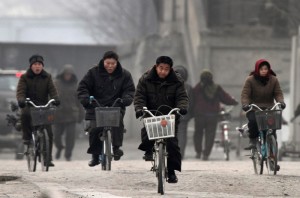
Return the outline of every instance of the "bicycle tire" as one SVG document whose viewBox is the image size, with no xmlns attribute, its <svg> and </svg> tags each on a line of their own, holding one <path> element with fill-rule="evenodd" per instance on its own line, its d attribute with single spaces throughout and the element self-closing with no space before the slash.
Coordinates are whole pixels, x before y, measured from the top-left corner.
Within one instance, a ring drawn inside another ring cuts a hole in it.
<svg viewBox="0 0 300 198">
<path fill-rule="evenodd" d="M 102 163 L 102 170 L 106 170 L 110 171 L 111 169 L 112 154 L 111 145 L 111 137 L 109 129 L 106 133 L 104 138 L 102 152 L 103 150 L 103 159 L 101 159 L 105 162 Z"/>
<path fill-rule="evenodd" d="M 49 138 L 46 128 L 39 132 L 41 132 L 39 137 L 40 145 L 39 149 L 40 151 L 41 165 L 42 171 L 46 171 L 46 173 L 49 169 L 50 155 Z"/>
<path fill-rule="evenodd" d="M 224 140 L 224 156 L 226 161 L 229 161 L 230 159 L 230 145 L 228 140 Z"/>
<path fill-rule="evenodd" d="M 164 195 L 164 190 L 166 173 L 165 158 L 165 145 L 162 143 L 160 143 L 159 146 L 159 150 L 158 167 L 158 193 L 161 193 L 159 194 Z"/>
<path fill-rule="evenodd" d="M 29 172 L 34 172 L 36 171 L 37 157 L 37 153 L 36 153 L 34 141 L 27 146 L 26 157 L 28 169 Z"/>
<path fill-rule="evenodd" d="M 268 154 L 267 161 L 269 171 L 270 175 L 272 172 L 275 176 L 277 174 L 277 170 L 278 156 L 278 152 L 277 143 L 274 136 L 272 135 L 270 135 L 267 139 Z"/>
</svg>

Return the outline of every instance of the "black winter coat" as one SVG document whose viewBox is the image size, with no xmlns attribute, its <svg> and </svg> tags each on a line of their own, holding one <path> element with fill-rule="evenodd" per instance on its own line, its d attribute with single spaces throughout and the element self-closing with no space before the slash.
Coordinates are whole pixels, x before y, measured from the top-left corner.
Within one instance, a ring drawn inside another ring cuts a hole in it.
<svg viewBox="0 0 300 198">
<path fill-rule="evenodd" d="M 80 82 L 77 91 L 78 98 L 81 103 L 85 100 L 89 98 L 89 96 L 94 96 L 101 106 L 112 106 L 113 102 L 118 98 L 121 98 L 123 101 L 123 112 L 125 111 L 125 107 L 130 105 L 132 103 L 135 90 L 134 83 L 130 72 L 123 68 L 119 62 L 118 62 L 116 70 L 111 74 L 107 73 L 104 67 L 103 60 L 101 60 L 99 65 L 92 67 L 83 78 Z M 95 120 L 95 113 L 94 108 L 87 108 L 86 113 L 85 120 Z"/>
<path fill-rule="evenodd" d="M 161 105 L 166 105 L 172 108 L 188 109 L 189 103 L 188 96 L 185 88 L 183 79 L 172 70 L 168 76 L 163 81 L 159 78 L 156 72 L 155 65 L 151 70 L 147 72 L 140 78 L 138 83 L 137 88 L 134 99 L 134 105 L 136 111 L 140 110 L 144 107 L 146 107 L 150 110 L 158 110 L 163 114 L 169 114 L 170 108 Z M 160 108 L 158 107 L 163 106 Z"/>
</svg>

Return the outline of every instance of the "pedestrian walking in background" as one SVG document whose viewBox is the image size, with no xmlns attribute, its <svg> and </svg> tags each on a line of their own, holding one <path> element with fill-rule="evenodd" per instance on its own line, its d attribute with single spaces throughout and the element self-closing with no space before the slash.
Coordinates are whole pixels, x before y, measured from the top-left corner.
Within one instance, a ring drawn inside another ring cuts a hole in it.
<svg viewBox="0 0 300 198">
<path fill-rule="evenodd" d="M 193 90 L 194 103 L 193 112 L 195 119 L 194 145 L 196 153 L 196 158 L 201 158 L 201 154 L 203 160 L 208 160 L 214 143 L 218 121 L 218 117 L 220 110 L 220 104 L 222 103 L 226 105 L 237 105 L 238 103 L 234 98 L 224 91 L 222 87 L 214 82 L 212 73 L 208 70 L 203 70 L 200 76 L 200 81 Z M 205 139 L 204 150 L 202 149 L 203 138 L 205 136 L 204 141 Z"/>
<path fill-rule="evenodd" d="M 55 156 L 57 160 L 61 157 L 61 153 L 64 148 L 65 150 L 64 156 L 67 161 L 70 161 L 72 156 L 72 151 L 74 147 L 75 143 L 76 131 L 76 123 L 82 121 L 84 117 L 84 111 L 76 96 L 77 86 L 78 81 L 76 76 L 74 72 L 74 69 L 72 65 L 65 65 L 61 73 L 57 75 L 55 83 L 57 89 L 60 97 L 61 102 L 60 106 L 56 109 L 56 122 L 54 126 L 54 141 L 57 151 Z M 65 145 L 63 144 L 62 140 L 63 134 L 65 139 Z"/>
<path fill-rule="evenodd" d="M 189 99 L 189 106 L 188 113 L 182 117 L 178 126 L 178 142 L 180 149 L 182 159 L 184 158 L 186 145 L 187 141 L 188 125 L 188 123 L 192 117 L 192 114 L 191 114 L 193 106 L 193 105 L 192 86 L 188 83 L 187 84 L 188 76 L 188 72 L 186 68 L 184 66 L 178 65 L 173 68 L 175 72 L 179 73 L 182 78 L 184 81 L 185 88 L 187 92 Z"/>
</svg>

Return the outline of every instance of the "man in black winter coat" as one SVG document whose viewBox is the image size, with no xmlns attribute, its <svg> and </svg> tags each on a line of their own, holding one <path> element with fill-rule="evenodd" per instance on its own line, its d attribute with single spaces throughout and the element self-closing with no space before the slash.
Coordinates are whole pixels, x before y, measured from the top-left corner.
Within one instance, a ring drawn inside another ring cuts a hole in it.
<svg viewBox="0 0 300 198">
<path fill-rule="evenodd" d="M 134 104 L 137 118 L 141 117 L 143 114 L 142 108 L 145 107 L 150 110 L 157 110 L 163 114 L 168 114 L 171 108 L 179 108 L 182 115 L 186 115 L 189 103 L 187 93 L 184 84 L 184 80 L 172 70 L 173 62 L 169 56 L 162 56 L 157 58 L 156 63 L 151 70 L 146 72 L 139 80 L 134 99 Z M 167 147 L 168 157 L 167 161 L 168 171 L 168 183 L 177 183 L 178 180 L 175 174 L 175 170 L 181 171 L 181 156 L 177 136 L 179 119 L 176 119 L 175 128 L 175 138 L 167 138 Z M 153 160 L 152 152 L 154 141 L 149 141 L 145 128 L 142 128 L 141 133 L 142 142 L 139 147 L 140 150 L 145 151 L 144 159 L 147 161 Z"/>
<path fill-rule="evenodd" d="M 99 156 L 101 153 L 102 147 L 102 143 L 99 139 L 99 133 L 103 130 L 100 128 L 96 128 L 95 113 L 94 108 L 98 106 L 94 103 L 90 103 L 89 97 L 92 96 L 96 99 L 101 106 L 111 106 L 117 98 L 122 98 L 121 102 L 117 103 L 117 107 L 121 107 L 121 111 L 120 128 L 113 128 L 112 133 L 112 139 L 114 160 L 119 160 L 123 153 L 123 152 L 120 148 L 122 145 L 124 128 L 123 119 L 125 112 L 125 107 L 130 105 L 132 103 L 135 90 L 134 83 L 130 72 L 123 68 L 118 60 L 119 60 L 118 55 L 112 51 L 107 51 L 104 55 L 99 64 L 90 69 L 80 82 L 77 91 L 79 100 L 86 110 L 86 114 L 85 119 L 88 120 L 89 142 L 90 147 L 88 148 L 87 153 L 92 154 L 92 159 L 89 163 L 89 166 L 95 166 L 99 164 Z"/>
</svg>

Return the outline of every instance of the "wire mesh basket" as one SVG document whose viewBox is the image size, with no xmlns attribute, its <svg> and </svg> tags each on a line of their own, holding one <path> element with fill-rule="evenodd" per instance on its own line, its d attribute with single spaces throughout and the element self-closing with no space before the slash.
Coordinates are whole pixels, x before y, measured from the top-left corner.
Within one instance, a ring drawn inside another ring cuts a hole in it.
<svg viewBox="0 0 300 198">
<path fill-rule="evenodd" d="M 143 119 L 144 123 L 147 133 L 149 140 L 159 139 L 164 138 L 171 138 L 175 136 L 175 115 L 171 114 L 172 115 L 166 115 L 153 117 L 145 118 Z"/>
<path fill-rule="evenodd" d="M 95 107 L 96 122 L 96 126 L 99 127 L 119 127 L 120 123 L 120 115 L 121 117 L 120 111 L 120 107 L 97 107 L 96 109 Z"/>
<path fill-rule="evenodd" d="M 268 110 L 264 111 L 259 111 L 255 112 L 256 121 L 258 126 L 259 131 L 260 130 L 277 129 L 281 129 L 282 121 L 282 111 L 280 110 Z"/>
<path fill-rule="evenodd" d="M 32 125 L 33 126 L 50 125 L 54 123 L 55 121 L 55 114 L 56 108 L 54 107 L 48 107 L 46 108 L 30 108 L 31 117 Z"/>
</svg>

